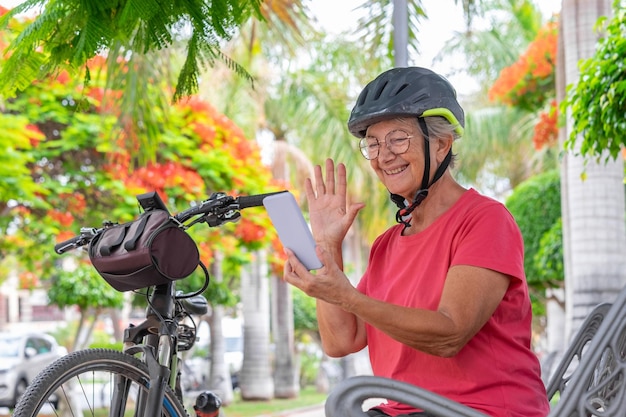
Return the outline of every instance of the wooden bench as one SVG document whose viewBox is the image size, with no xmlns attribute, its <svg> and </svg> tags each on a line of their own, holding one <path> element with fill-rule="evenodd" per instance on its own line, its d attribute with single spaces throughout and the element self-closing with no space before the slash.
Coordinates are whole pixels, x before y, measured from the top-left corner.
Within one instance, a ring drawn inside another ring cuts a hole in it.
<svg viewBox="0 0 626 417">
<path fill-rule="evenodd" d="M 623 289 L 613 304 L 599 304 L 586 319 L 569 346 L 546 387 L 551 406 L 549 417 L 622 417 L 626 416 L 626 289 Z M 486 417 L 486 415 L 466 406 L 419 387 L 402 382 L 375 376 L 357 376 L 343 381 L 334 388 L 325 404 L 326 417 L 368 417 L 362 408 L 363 401 L 374 398 L 383 398 L 395 400 L 425 411 L 437 417 Z"/>
</svg>

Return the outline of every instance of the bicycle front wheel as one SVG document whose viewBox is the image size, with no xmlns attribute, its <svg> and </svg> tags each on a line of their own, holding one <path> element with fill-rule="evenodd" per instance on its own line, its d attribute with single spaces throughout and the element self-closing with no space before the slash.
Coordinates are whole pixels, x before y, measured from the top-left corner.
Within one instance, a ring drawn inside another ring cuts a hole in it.
<svg viewBox="0 0 626 417">
<path fill-rule="evenodd" d="M 107 417 L 144 417 L 141 398 L 146 398 L 150 379 L 147 366 L 137 358 L 119 351 L 104 349 L 89 349 L 72 353 L 56 361 L 41 372 L 21 397 L 13 413 L 13 417 L 76 416 Z M 169 386 L 165 386 L 162 415 L 166 417 L 188 417 L 184 407 Z"/>
</svg>

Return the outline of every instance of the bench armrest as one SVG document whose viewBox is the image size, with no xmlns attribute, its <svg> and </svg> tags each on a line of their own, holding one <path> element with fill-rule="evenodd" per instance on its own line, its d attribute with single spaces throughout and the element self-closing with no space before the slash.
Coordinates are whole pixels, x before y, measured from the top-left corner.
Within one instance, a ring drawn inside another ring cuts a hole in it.
<svg viewBox="0 0 626 417">
<path fill-rule="evenodd" d="M 371 376 L 357 376 L 342 381 L 332 390 L 325 404 L 326 417 L 368 417 L 362 409 L 362 405 L 365 400 L 373 398 L 383 398 L 400 402 L 425 411 L 437 417 L 487 417 L 486 415 L 466 406 L 424 389 L 407 383 L 381 377 Z"/>
</svg>

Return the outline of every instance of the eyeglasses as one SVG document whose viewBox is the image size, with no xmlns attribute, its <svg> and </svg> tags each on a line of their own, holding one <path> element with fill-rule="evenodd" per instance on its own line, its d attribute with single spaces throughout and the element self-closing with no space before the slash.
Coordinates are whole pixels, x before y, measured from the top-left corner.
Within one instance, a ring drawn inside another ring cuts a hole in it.
<svg viewBox="0 0 626 417">
<path fill-rule="evenodd" d="M 410 140 L 413 136 L 409 135 L 408 133 L 401 130 L 395 130 L 388 133 L 385 137 L 384 143 L 389 151 L 396 155 L 399 155 L 407 152 L 410 144 Z M 359 147 L 362 154 L 367 160 L 371 160 L 376 159 L 379 155 L 381 143 L 376 137 L 368 136 L 359 140 Z"/>
</svg>

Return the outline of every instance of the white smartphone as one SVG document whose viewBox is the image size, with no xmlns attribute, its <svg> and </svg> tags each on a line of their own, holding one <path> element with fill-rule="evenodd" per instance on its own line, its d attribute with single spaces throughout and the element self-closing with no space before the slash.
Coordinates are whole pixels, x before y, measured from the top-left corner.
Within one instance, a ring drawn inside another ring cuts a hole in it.
<svg viewBox="0 0 626 417">
<path fill-rule="evenodd" d="M 278 234 L 280 240 L 283 246 L 293 251 L 302 264 L 309 270 L 319 269 L 323 266 L 315 252 L 315 243 L 310 229 L 292 193 L 288 192 L 278 193 L 264 198 L 263 203 Z"/>
</svg>

